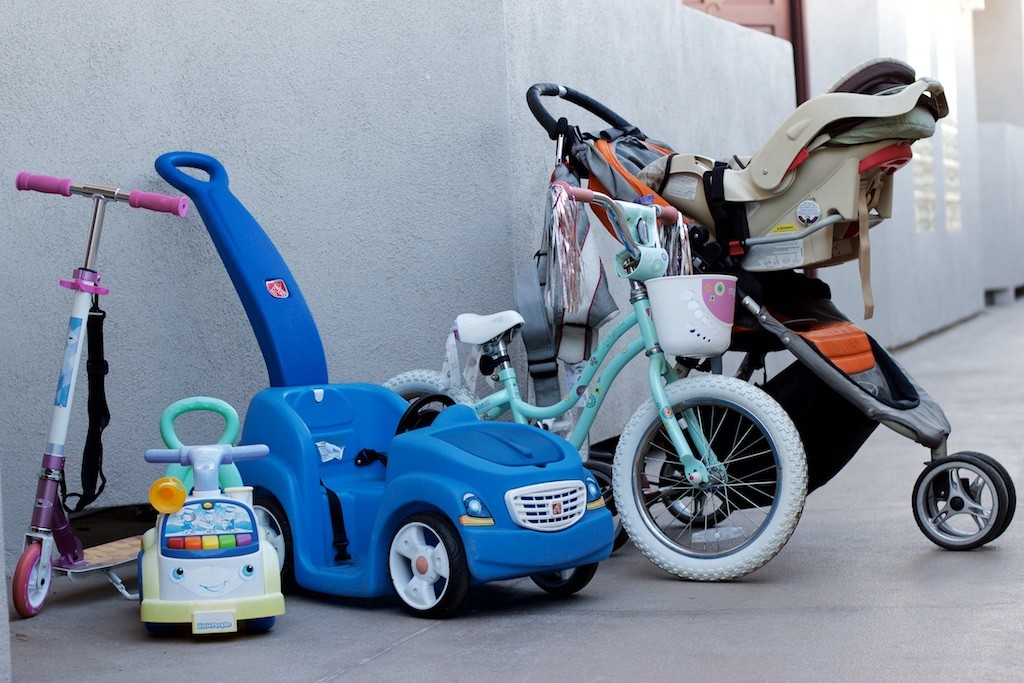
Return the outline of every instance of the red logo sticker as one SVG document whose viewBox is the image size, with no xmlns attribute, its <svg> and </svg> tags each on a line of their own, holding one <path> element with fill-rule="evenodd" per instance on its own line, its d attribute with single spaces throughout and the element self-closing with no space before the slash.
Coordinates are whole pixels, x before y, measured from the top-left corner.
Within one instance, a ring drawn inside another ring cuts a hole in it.
<svg viewBox="0 0 1024 683">
<path fill-rule="evenodd" d="M 280 279 L 276 279 L 272 280 L 267 280 L 265 284 L 268 291 L 272 297 L 280 299 L 288 298 L 289 294 L 286 283 Z"/>
<path fill-rule="evenodd" d="M 562 504 L 558 502 L 553 502 L 551 506 L 551 512 L 553 515 L 558 516 L 562 514 L 563 508 Z"/>
</svg>

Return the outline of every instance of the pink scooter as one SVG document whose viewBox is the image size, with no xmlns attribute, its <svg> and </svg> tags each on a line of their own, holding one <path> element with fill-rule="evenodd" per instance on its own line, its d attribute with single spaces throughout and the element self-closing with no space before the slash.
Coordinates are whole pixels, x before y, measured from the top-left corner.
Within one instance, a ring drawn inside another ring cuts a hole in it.
<svg viewBox="0 0 1024 683">
<path fill-rule="evenodd" d="M 188 206 L 188 199 L 134 190 L 130 191 L 75 182 L 71 180 L 22 172 L 16 178 L 16 189 L 69 196 L 77 195 L 93 200 L 93 212 L 84 265 L 74 270 L 70 280 L 61 280 L 61 286 L 74 292 L 64 354 L 58 381 L 48 440 L 42 459 L 42 465 L 29 531 L 25 537 L 24 548 L 13 575 L 12 596 L 16 611 L 23 617 L 32 617 L 44 606 L 54 569 L 70 575 L 88 571 L 106 570 L 108 578 L 125 597 L 137 597 L 128 592 L 113 570 L 117 566 L 135 561 L 139 546 L 138 538 L 125 539 L 86 549 L 76 534 L 65 510 L 59 491 L 64 478 L 65 448 L 74 392 L 83 348 L 86 340 L 86 326 L 91 304 L 110 291 L 100 285 L 100 274 L 95 268 L 107 202 L 126 202 L 133 207 L 185 216 Z"/>
</svg>

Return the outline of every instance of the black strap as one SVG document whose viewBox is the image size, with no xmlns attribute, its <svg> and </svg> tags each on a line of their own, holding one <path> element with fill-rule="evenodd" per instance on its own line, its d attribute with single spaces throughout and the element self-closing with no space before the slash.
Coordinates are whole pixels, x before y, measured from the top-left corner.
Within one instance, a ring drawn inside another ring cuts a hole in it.
<svg viewBox="0 0 1024 683">
<path fill-rule="evenodd" d="M 327 496 L 333 534 L 333 545 L 336 551 L 335 561 L 339 562 L 351 559 L 351 556 L 347 550 L 349 543 L 345 529 L 342 507 L 338 495 L 333 491 L 324 485 L 321 479 L 320 484 L 323 488 Z"/>
<path fill-rule="evenodd" d="M 355 461 L 356 466 L 366 466 L 378 461 L 386 467 L 388 458 L 386 453 L 367 448 L 365 448 L 358 452 Z"/>
<path fill-rule="evenodd" d="M 703 178 L 705 194 L 712 217 L 715 231 L 715 240 L 725 247 L 726 252 L 733 256 L 738 256 L 745 252 L 744 242 L 750 235 L 743 203 L 727 202 L 725 198 L 724 177 L 728 164 L 717 160 L 712 169 L 704 173 Z"/>
<path fill-rule="evenodd" d="M 106 479 L 102 469 L 103 454 L 102 433 L 109 423 L 110 415 L 105 395 L 105 377 L 110 368 L 104 357 L 103 326 L 106 314 L 99 306 L 98 296 L 94 296 L 87 323 L 87 353 L 86 372 L 88 380 L 88 392 L 87 409 L 89 422 L 82 458 L 81 477 L 82 493 L 67 493 L 64 479 L 60 484 L 63 506 L 70 511 L 68 499 L 77 499 L 73 511 L 81 511 L 97 499 L 105 487 Z"/>
</svg>

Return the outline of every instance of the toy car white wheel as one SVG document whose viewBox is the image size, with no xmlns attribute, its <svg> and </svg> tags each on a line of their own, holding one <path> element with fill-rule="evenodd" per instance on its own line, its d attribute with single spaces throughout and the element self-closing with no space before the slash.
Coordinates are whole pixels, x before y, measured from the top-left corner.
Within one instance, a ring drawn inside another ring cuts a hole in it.
<svg viewBox="0 0 1024 683">
<path fill-rule="evenodd" d="M 597 562 L 558 572 L 530 575 L 531 580 L 539 587 L 549 594 L 559 597 L 565 597 L 576 593 L 583 589 L 589 583 L 596 573 L 598 566 Z"/>
<path fill-rule="evenodd" d="M 389 571 L 394 588 L 407 609 L 415 615 L 425 617 L 447 617 L 458 607 L 468 590 L 469 574 L 462 543 L 456 531 L 444 517 L 432 512 L 412 515 L 400 524 L 392 539 L 389 551 Z"/>
<path fill-rule="evenodd" d="M 1008 523 L 1007 517 L 1011 513 L 1011 499 L 1009 489 L 1000 471 L 984 458 L 964 452 L 934 460 L 928 464 L 915 483 L 912 500 L 915 519 L 923 534 L 938 546 L 951 550 L 970 550 L 986 544 L 1002 533 Z M 1012 502 L 1015 507 L 1015 493 Z"/>
<path fill-rule="evenodd" d="M 649 398 L 629 420 L 619 441 L 613 465 L 613 484 L 617 508 L 631 541 L 656 565 L 681 578 L 704 581 L 723 581 L 741 577 L 763 566 L 786 544 L 797 524 L 806 498 L 807 468 L 801 439 L 791 419 L 771 397 L 751 384 L 718 374 L 687 378 L 665 386 L 671 408 L 695 454 L 703 454 L 699 442 L 709 443 L 718 462 L 709 467 L 710 481 L 694 485 L 664 465 L 677 456 L 661 420 L 661 409 Z M 688 410 L 698 434 L 690 434 L 685 414 Z"/>
<path fill-rule="evenodd" d="M 267 540 L 277 553 L 280 572 L 282 589 L 286 591 L 294 590 L 297 586 L 294 575 L 292 535 L 290 524 L 282 507 L 274 497 L 266 494 L 256 494 L 254 501 L 253 509 L 259 525 L 267 531 Z"/>
<path fill-rule="evenodd" d="M 41 610 L 47 597 L 52 571 L 48 567 L 44 570 L 42 560 L 42 542 L 31 542 L 25 547 L 14 572 L 12 584 L 12 597 L 16 610 L 21 617 L 26 618 L 33 616 Z"/>
</svg>

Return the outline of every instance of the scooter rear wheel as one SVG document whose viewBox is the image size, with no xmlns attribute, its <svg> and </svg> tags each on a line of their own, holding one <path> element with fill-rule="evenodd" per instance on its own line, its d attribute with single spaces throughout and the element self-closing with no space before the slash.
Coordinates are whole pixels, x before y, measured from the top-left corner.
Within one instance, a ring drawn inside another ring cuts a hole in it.
<svg viewBox="0 0 1024 683">
<path fill-rule="evenodd" d="M 12 584 L 12 597 L 16 611 L 21 617 L 26 618 L 33 616 L 41 610 L 47 598 L 52 572 L 49 566 L 44 570 L 42 566 L 42 542 L 35 541 L 28 544 L 25 548 L 16 566 Z"/>
</svg>

